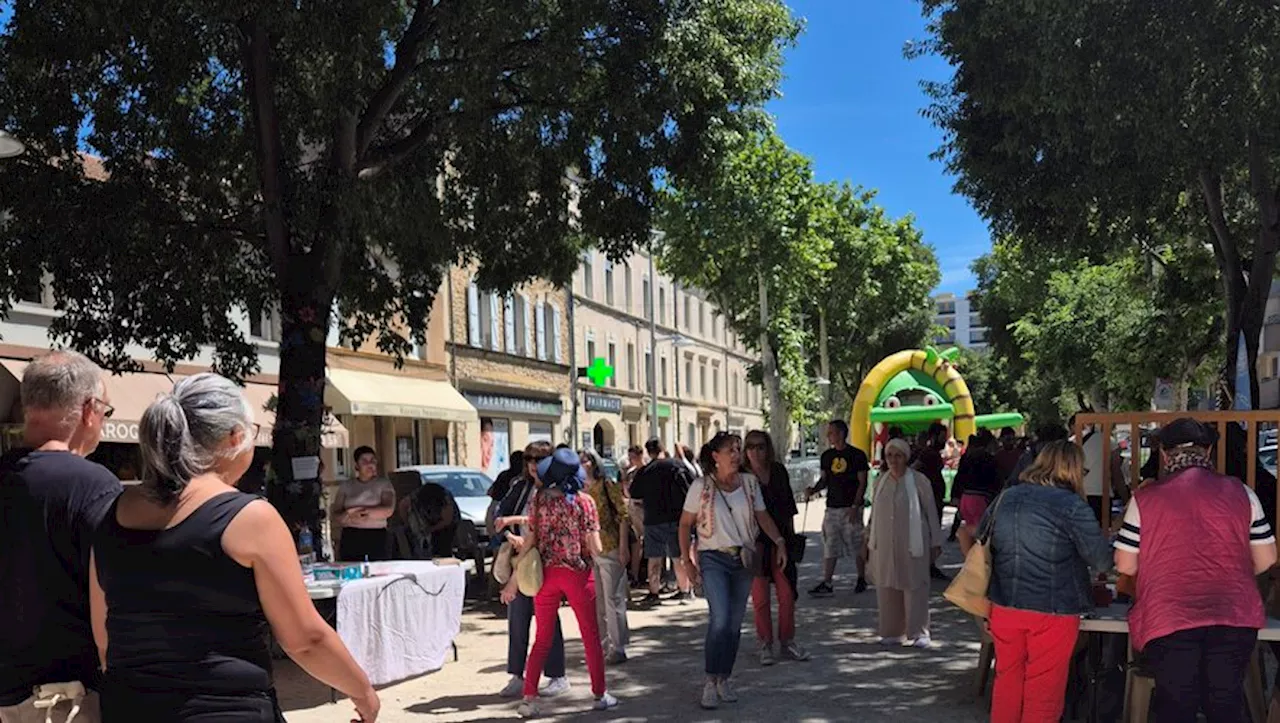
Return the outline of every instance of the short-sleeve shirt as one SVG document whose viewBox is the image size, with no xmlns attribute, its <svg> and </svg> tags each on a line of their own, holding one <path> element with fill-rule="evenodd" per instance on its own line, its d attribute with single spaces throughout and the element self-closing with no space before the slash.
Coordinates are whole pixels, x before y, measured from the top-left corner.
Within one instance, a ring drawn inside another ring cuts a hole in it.
<svg viewBox="0 0 1280 723">
<path fill-rule="evenodd" d="M 746 491 L 747 482 L 744 475 L 743 484 L 732 492 L 722 493 L 718 490 L 712 490 L 711 506 L 715 515 L 714 531 L 710 536 L 703 535 L 700 528 L 698 544 L 699 549 L 712 550 L 754 545 L 757 526 L 754 513 L 766 510 L 763 494 L 755 494 L 753 499 L 749 500 Z M 683 511 L 695 515 L 701 513 L 702 498 L 704 485 L 715 483 L 710 478 L 704 476 L 693 482 L 686 496 Z"/>
<path fill-rule="evenodd" d="M 856 499 L 859 485 L 859 475 L 868 472 L 870 468 L 867 456 L 858 447 L 846 446 L 843 450 L 829 449 L 821 455 L 821 470 L 828 486 L 827 509 L 840 509 L 852 507 L 860 502 Z"/>
<path fill-rule="evenodd" d="M 579 571 L 589 570 L 591 561 L 586 542 L 588 534 L 600 532 L 599 514 L 594 501 L 589 494 L 578 493 L 571 499 L 562 495 L 544 492 L 535 495 L 530 514 L 530 523 L 535 532 L 537 545 L 544 567 L 564 567 Z"/>
<path fill-rule="evenodd" d="M 382 506 L 384 496 L 390 496 L 394 505 L 395 488 L 387 478 L 377 478 L 364 483 L 356 479 L 350 479 L 340 482 L 339 493 L 341 500 L 338 506 L 340 512 L 360 507 L 375 508 Z M 370 519 L 362 521 L 353 520 L 344 526 L 353 528 L 376 529 L 386 529 L 387 519 Z"/>
<path fill-rule="evenodd" d="M 69 452 L 16 450 L 0 458 L 0 576 L 6 587 L 0 598 L 0 706 L 16 705 L 30 696 L 34 685 L 78 679 L 94 687 L 98 668 L 97 654 L 89 619 L 89 559 L 94 535 L 123 486 L 106 468 Z"/>
<path fill-rule="evenodd" d="M 1137 497 L 1133 497 L 1130 501 L 1124 517 L 1123 524 L 1114 544 L 1115 549 L 1136 554 L 1140 553 L 1141 523 Z M 1250 533 L 1250 542 L 1251 546 L 1275 545 L 1276 539 L 1273 529 L 1268 521 L 1258 497 L 1252 489 L 1245 487 L 1249 499 L 1251 512 Z"/>
</svg>

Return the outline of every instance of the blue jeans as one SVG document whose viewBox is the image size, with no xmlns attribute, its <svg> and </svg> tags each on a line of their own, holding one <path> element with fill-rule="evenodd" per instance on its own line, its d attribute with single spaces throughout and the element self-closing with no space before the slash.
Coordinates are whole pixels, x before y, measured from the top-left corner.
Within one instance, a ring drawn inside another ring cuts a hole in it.
<svg viewBox="0 0 1280 723">
<path fill-rule="evenodd" d="M 509 646 L 507 672 L 512 675 L 522 677 L 524 676 L 530 646 L 530 629 L 534 619 L 534 603 L 532 598 L 519 593 L 508 607 Z M 551 678 L 565 677 L 565 652 L 562 631 L 557 615 L 556 626 L 551 649 L 545 663 L 545 674 Z"/>
<path fill-rule="evenodd" d="M 742 566 L 741 560 L 737 556 L 714 550 L 699 553 L 699 566 L 703 583 L 703 591 L 709 607 L 710 613 L 705 643 L 706 673 L 710 676 L 726 678 L 732 674 L 739 648 L 741 632 L 752 582 L 752 572 Z"/>
</svg>

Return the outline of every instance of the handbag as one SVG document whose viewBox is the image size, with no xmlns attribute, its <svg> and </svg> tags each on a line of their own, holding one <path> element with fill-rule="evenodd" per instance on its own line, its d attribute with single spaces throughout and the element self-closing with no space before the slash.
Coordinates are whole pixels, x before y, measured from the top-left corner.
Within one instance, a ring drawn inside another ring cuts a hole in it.
<svg viewBox="0 0 1280 723">
<path fill-rule="evenodd" d="M 514 565 L 514 570 L 517 581 L 517 585 L 520 593 L 531 598 L 536 596 L 540 590 L 544 581 L 542 560 L 539 552 L 536 547 L 531 546 L 517 556 Z"/>
<path fill-rule="evenodd" d="M 495 555 L 494 561 L 492 565 L 492 572 L 493 576 L 498 583 L 505 585 L 509 580 L 513 572 L 513 564 L 514 548 L 510 542 L 503 542 Z"/>
<path fill-rule="evenodd" d="M 740 561 L 746 570 L 756 570 L 757 554 L 754 538 L 748 544 L 744 544 L 739 547 Z M 715 485 L 716 490 L 724 501 L 726 506 L 730 513 L 729 517 L 733 524 L 740 541 L 745 537 L 732 513 L 733 509 L 724 493 L 710 476 L 704 482 Z M 744 497 L 746 493 L 744 488 Z"/>
<path fill-rule="evenodd" d="M 981 618 L 988 618 L 990 613 L 990 601 L 988 597 L 992 568 L 992 558 L 989 544 L 999 503 L 1003 498 L 1003 492 L 992 505 L 987 525 L 967 554 L 962 568 L 944 592 L 944 598 L 966 612 Z"/>
</svg>

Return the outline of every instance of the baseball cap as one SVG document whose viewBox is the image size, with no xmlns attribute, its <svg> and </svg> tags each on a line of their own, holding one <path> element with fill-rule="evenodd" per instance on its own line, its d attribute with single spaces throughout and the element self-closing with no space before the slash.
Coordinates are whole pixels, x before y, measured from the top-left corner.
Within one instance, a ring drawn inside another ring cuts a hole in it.
<svg viewBox="0 0 1280 723">
<path fill-rule="evenodd" d="M 586 480 L 585 472 L 582 468 L 578 454 L 569 448 L 556 449 L 552 455 L 539 461 L 537 468 L 539 479 L 547 486 L 559 486 L 570 480 L 576 480 L 579 488 Z"/>
<path fill-rule="evenodd" d="M 1162 427 L 1159 433 L 1159 439 L 1161 446 L 1167 449 L 1189 446 L 1205 448 L 1212 447 L 1218 440 L 1218 434 L 1215 428 L 1203 424 L 1191 418 L 1180 418 Z"/>
</svg>

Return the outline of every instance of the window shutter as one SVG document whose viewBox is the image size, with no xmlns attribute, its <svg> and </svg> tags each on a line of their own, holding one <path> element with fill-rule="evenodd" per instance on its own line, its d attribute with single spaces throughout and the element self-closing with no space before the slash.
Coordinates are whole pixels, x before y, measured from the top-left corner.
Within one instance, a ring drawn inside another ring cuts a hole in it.
<svg viewBox="0 0 1280 723">
<path fill-rule="evenodd" d="M 536 333 L 537 359 L 545 361 L 547 358 L 547 348 L 546 341 L 547 337 L 545 307 L 544 302 L 540 300 L 536 302 L 535 319 L 537 327 Z"/>
<path fill-rule="evenodd" d="M 501 350 L 501 340 L 499 302 L 497 294 L 488 294 L 489 312 L 489 318 L 490 348 L 495 351 Z"/>
<path fill-rule="evenodd" d="M 504 331 L 505 351 L 509 354 L 516 354 L 516 330 L 515 309 L 514 298 L 509 295 L 504 298 Z"/>
<path fill-rule="evenodd" d="M 534 352 L 534 345 L 535 323 L 532 311 L 532 306 L 528 298 L 522 296 L 522 317 L 524 338 L 523 343 L 522 354 L 526 356 L 533 356 Z"/>
<path fill-rule="evenodd" d="M 553 331 L 552 343 L 553 351 L 553 358 L 556 363 L 563 363 L 562 344 L 562 323 L 561 312 L 558 307 L 552 307 L 553 319 L 552 329 Z"/>
<path fill-rule="evenodd" d="M 468 325 L 468 344 L 474 347 L 481 346 L 479 291 L 474 282 L 468 285 L 467 293 Z"/>
</svg>

